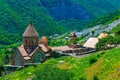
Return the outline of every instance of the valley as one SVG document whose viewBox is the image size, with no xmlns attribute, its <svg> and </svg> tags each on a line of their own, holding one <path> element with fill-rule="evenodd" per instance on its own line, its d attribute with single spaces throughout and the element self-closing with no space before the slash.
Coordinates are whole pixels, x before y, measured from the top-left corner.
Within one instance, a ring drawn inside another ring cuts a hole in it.
<svg viewBox="0 0 120 80">
<path fill-rule="evenodd" d="M 109 1 L 111 0 L 31 0 L 18 0 L 20 1 L 12 0 L 13 1 L 7 0 L 0 0 L 0 80 L 119 80 L 120 78 L 120 20 L 120 0 L 115 0 Z"/>
<path fill-rule="evenodd" d="M 42 34 L 39 36 L 48 36 L 56 34 L 62 34 L 71 30 L 76 30 L 76 29 L 80 31 L 86 28 L 95 26 L 99 24 L 103 24 L 110 21 L 110 23 L 116 19 L 117 18 L 116 16 L 120 14 L 119 9 L 120 5 L 119 4 L 119 0 L 115 0 L 111 1 L 107 0 L 106 1 L 102 0 L 99 2 L 98 0 L 94 1 L 92 0 L 92 2 L 90 1 L 84 0 L 86 1 L 72 0 L 48 0 L 50 1 L 44 0 L 37 0 L 29 1 L 31 0 L 21 1 L 21 0 L 16 2 L 15 0 L 14 1 L 4 0 L 0 0 L 0 3 L 3 5 L 0 5 L 0 11 L 1 9 L 0 16 L 1 20 L 0 21 L 0 32 L 2 35 L 0 36 L 1 40 L 0 39 L 0 44 L 4 45 L 8 45 L 13 44 L 22 40 L 21 36 L 24 30 L 26 25 L 29 23 L 31 17 L 33 22 L 33 23 L 37 29 L 39 34 Z M 17 37 L 13 42 L 13 39 L 8 37 L 12 35 L 13 37 Z M 94 5 L 91 4 L 95 3 L 94 4 Z M 85 4 L 82 4 L 83 3 Z M 49 5 L 46 5 L 47 4 Z M 55 5 L 52 5 L 53 4 Z M 17 35 L 14 35 L 15 34 Z M 5 36 L 7 37 L 4 37 Z"/>
</svg>

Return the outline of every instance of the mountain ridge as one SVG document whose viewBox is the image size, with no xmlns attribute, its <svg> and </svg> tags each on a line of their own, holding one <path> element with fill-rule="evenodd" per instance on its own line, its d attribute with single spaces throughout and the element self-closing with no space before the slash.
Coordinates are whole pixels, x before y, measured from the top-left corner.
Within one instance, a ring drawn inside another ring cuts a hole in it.
<svg viewBox="0 0 120 80">
<path fill-rule="evenodd" d="M 0 43 L 0 44 L 4 44 L 2 41 L 5 41 L 5 43 L 9 44 L 17 42 L 21 40 L 21 36 L 25 29 L 29 23 L 30 18 L 32 18 L 33 23 L 36 29 L 40 35 L 40 37 L 44 35 L 47 36 L 49 36 L 55 34 L 62 34 L 67 31 L 78 29 L 76 30 L 81 30 L 83 29 L 85 25 L 90 26 L 86 24 L 88 24 L 95 19 L 101 17 L 101 12 L 103 13 L 108 15 L 110 13 L 115 11 L 120 8 L 119 2 L 118 1 L 120 0 L 115 0 L 111 1 L 107 0 L 106 1 L 100 0 L 101 1 L 97 0 L 96 1 L 92 0 L 90 1 L 86 0 L 82 1 L 76 0 L 38 0 L 24 0 L 26 1 L 20 0 L 19 1 L 13 0 L 12 1 L 6 0 L 0 0 L 1 5 L 0 6 L 0 11 L 1 9 L 0 16 L 1 20 L 0 21 L 0 25 L 1 33 L 5 33 L 2 36 L 8 35 L 5 40 L 1 36 L 2 40 Z M 11 38 L 9 37 L 12 33 L 14 38 L 15 37 L 14 34 L 18 35 L 18 39 L 15 39 L 13 42 Z M 61 19 L 57 19 L 58 16 L 62 17 Z M 100 4 L 99 5 L 99 6 L 96 5 Z M 99 13 L 100 15 L 100 16 L 98 15 Z M 58 3 L 59 2 L 61 3 Z M 113 6 L 115 7 L 112 7 Z M 7 43 L 8 42 L 10 43 Z"/>
</svg>

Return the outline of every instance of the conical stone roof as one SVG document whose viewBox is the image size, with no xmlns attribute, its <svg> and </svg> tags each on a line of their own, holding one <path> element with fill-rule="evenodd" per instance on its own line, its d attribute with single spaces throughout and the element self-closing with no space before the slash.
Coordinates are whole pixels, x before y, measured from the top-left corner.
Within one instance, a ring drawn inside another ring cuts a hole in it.
<svg viewBox="0 0 120 80">
<path fill-rule="evenodd" d="M 32 21 L 28 26 L 23 34 L 23 37 L 38 37 L 39 36 L 38 33 L 32 24 Z"/>
</svg>

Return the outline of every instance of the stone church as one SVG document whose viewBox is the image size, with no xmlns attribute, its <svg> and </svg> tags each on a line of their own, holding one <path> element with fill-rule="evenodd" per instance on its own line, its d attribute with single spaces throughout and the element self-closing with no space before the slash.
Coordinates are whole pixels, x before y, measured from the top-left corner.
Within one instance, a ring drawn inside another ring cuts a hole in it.
<svg viewBox="0 0 120 80">
<path fill-rule="evenodd" d="M 46 37 L 42 37 L 39 41 L 39 35 L 37 31 L 35 29 L 32 23 L 32 21 L 28 26 L 23 34 L 23 41 L 21 46 L 17 47 L 16 51 L 12 54 L 11 59 L 11 65 L 16 66 L 22 66 L 26 65 L 35 64 L 45 61 L 47 56 L 50 56 L 51 49 L 48 45 L 48 42 Z"/>
</svg>

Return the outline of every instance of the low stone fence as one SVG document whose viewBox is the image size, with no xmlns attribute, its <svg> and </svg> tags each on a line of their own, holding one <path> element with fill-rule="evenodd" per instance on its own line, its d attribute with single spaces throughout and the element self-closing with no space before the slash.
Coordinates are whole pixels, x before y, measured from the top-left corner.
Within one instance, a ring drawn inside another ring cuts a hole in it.
<svg viewBox="0 0 120 80">
<path fill-rule="evenodd" d="M 25 67 L 23 66 L 16 66 L 8 65 L 4 65 L 5 71 L 5 75 L 6 75 L 17 70 L 23 69 Z"/>
</svg>

